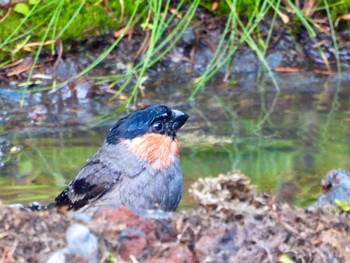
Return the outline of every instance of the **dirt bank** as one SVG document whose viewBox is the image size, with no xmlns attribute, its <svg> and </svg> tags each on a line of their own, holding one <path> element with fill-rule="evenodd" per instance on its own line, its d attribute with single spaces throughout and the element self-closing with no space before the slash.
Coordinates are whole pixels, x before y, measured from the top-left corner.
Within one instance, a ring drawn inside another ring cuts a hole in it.
<svg viewBox="0 0 350 263">
<path fill-rule="evenodd" d="M 64 258 L 69 262 L 102 262 L 115 259 L 119 262 L 286 262 L 347 262 L 350 241 L 349 234 L 350 224 L 346 214 L 335 213 L 331 215 L 318 212 L 307 212 L 303 209 L 290 207 L 289 205 L 277 203 L 273 196 L 257 192 L 247 177 L 239 174 L 232 174 L 197 181 L 191 191 L 202 207 L 194 210 L 186 210 L 172 214 L 136 212 L 124 207 L 118 208 L 104 208 L 92 218 L 87 218 L 82 215 L 60 214 L 53 210 L 38 212 L 29 212 L 4 206 L 0 209 L 0 246 L 1 262 L 21 261 L 32 262 L 40 261 L 45 262 L 63 262 Z"/>
<path fill-rule="evenodd" d="M 303 71 L 311 71 L 322 74 L 333 74 L 338 68 L 338 62 L 345 71 L 349 70 L 350 55 L 348 27 L 345 20 L 339 20 L 334 28 L 338 43 L 333 39 L 331 30 L 332 26 L 326 18 L 326 12 L 315 10 L 309 14 L 314 26 L 312 35 L 297 18 L 296 14 L 291 10 L 287 8 L 288 12 L 275 17 L 273 12 L 266 13 L 263 18 L 256 21 L 258 27 L 250 32 L 251 42 L 243 40 L 246 30 L 243 26 L 249 24 L 249 20 L 242 15 L 242 25 L 232 29 L 236 35 L 235 46 L 236 50 L 220 71 L 226 74 L 226 81 L 231 79 L 227 75 L 251 72 L 255 72 L 263 65 L 262 69 L 269 67 L 277 72 L 296 73 Z M 41 53 L 32 76 L 32 81 L 28 83 L 29 70 L 33 65 L 35 56 L 30 54 L 21 59 L 0 67 L 0 86 L 11 87 L 23 87 L 27 85 L 29 90 L 48 86 L 72 79 L 64 88 L 68 97 L 74 96 L 81 100 L 94 96 L 117 91 L 123 80 L 115 83 L 110 91 L 106 85 L 96 85 L 87 78 L 74 79 L 75 76 L 89 65 L 112 45 L 123 28 L 116 28 L 114 31 L 82 40 L 64 43 L 57 41 L 55 51 Z M 223 50 L 228 41 L 224 34 L 228 15 L 217 15 L 200 6 L 187 28 L 171 50 L 162 54 L 160 50 L 155 56 L 161 55 L 159 60 L 154 64 L 147 66 L 147 77 L 152 77 L 169 69 L 176 68 L 185 74 L 198 76 L 206 70 L 207 66 L 213 64 L 212 59 L 218 48 Z M 150 29 L 146 29 L 139 26 L 133 26 L 106 58 L 85 76 L 100 76 L 126 74 L 130 65 L 136 65 L 145 55 L 149 42 Z M 175 19 L 160 39 L 164 40 L 169 32 L 176 28 L 179 20 Z M 186 3 L 179 11 L 179 17 L 187 11 L 189 7 Z M 177 5 L 177 1 L 173 1 L 171 5 L 174 10 Z M 252 48 L 259 43 L 265 43 L 260 47 Z"/>
<path fill-rule="evenodd" d="M 34 62 L 34 54 L 25 53 L 25 57 L 0 67 L 0 124 L 8 131 L 14 127 L 45 126 L 48 122 L 52 126 L 58 127 L 85 124 L 95 116 L 106 115 L 123 104 L 130 96 L 139 74 L 135 67 L 145 56 L 151 30 L 134 26 L 108 55 L 96 66 L 81 77 L 76 77 L 86 69 L 113 44 L 116 39 L 115 34 L 120 28 L 103 35 L 69 43 L 62 43 L 57 40 L 55 52 L 43 52 L 39 57 L 30 79 L 30 70 Z M 256 51 L 242 39 L 244 30 L 240 27 L 234 29 L 236 36 L 234 43 L 235 52 L 229 56 L 229 60 L 222 66 L 216 75 L 215 86 L 221 90 L 227 90 L 239 88 L 257 91 L 257 83 L 268 83 L 266 90 L 288 89 L 294 92 L 300 89 L 312 92 L 323 90 L 323 85 L 319 84 L 320 78 L 330 78 L 329 90 L 334 89 L 341 80 L 348 82 L 350 55 L 349 35 L 345 21 L 340 21 L 335 28 L 338 44 L 334 45 L 329 23 L 323 19 L 325 14 L 317 11 L 311 17 L 315 22 L 315 36 L 311 36 L 299 21 L 292 22 L 295 18 L 295 13 L 287 13 L 289 24 L 282 20 L 281 16 L 277 16 L 275 21 L 273 14 L 268 13 L 260 20 L 256 22 L 259 26 L 251 34 L 252 42 L 267 44 Z M 221 43 L 225 46 L 228 40 L 223 35 L 228 15 L 216 15 L 201 7 L 196 12 L 188 27 L 169 52 L 159 51 L 154 57 L 160 56 L 156 63 L 148 65 L 139 87 L 138 103 L 145 98 L 152 98 L 159 96 L 159 88 L 166 87 L 166 92 L 173 94 L 174 90 L 184 93 L 181 98 L 182 102 L 189 97 L 195 84 L 213 62 L 213 58 Z M 275 81 L 270 80 L 270 73 L 264 78 L 267 66 L 275 73 Z M 178 19 L 169 25 L 169 31 L 176 28 Z M 184 13 L 189 8 L 186 4 L 179 12 Z M 341 76 L 335 73 L 341 67 L 344 72 Z M 165 39 L 169 33 L 165 32 L 160 39 Z M 177 1 L 173 1 L 171 6 L 176 7 Z M 262 54 L 264 63 L 258 53 Z M 59 85 L 69 79 L 68 83 Z M 119 75 L 117 79 L 110 78 Z M 243 23 L 247 21 L 242 17 Z"/>
</svg>

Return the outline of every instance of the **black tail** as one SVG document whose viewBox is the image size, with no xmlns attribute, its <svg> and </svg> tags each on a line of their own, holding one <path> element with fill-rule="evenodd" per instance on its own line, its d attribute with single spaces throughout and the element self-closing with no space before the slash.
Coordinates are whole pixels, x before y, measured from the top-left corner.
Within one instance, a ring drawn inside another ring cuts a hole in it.
<svg viewBox="0 0 350 263">
<path fill-rule="evenodd" d="M 31 211 L 37 211 L 48 210 L 54 207 L 55 204 L 53 203 L 51 203 L 47 205 L 43 205 L 38 202 L 32 202 L 29 206 L 25 207 Z"/>
<path fill-rule="evenodd" d="M 54 207 L 54 203 L 51 203 L 47 205 L 43 205 L 38 202 L 34 202 L 28 205 L 18 204 L 11 204 L 10 207 L 17 208 L 22 210 L 31 211 L 39 211 L 48 210 Z"/>
</svg>

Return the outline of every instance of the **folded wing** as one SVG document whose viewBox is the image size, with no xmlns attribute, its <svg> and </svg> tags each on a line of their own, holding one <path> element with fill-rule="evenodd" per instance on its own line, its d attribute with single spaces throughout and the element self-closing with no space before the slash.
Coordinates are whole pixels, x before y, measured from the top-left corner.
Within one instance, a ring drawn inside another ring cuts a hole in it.
<svg viewBox="0 0 350 263">
<path fill-rule="evenodd" d="M 116 184 L 120 181 L 121 176 L 121 172 L 112 170 L 99 159 L 95 159 L 87 162 L 75 179 L 69 183 L 65 190 L 55 198 L 55 206 L 68 206 L 68 208 L 76 210 L 94 201 L 102 196 L 106 193 Z"/>
</svg>

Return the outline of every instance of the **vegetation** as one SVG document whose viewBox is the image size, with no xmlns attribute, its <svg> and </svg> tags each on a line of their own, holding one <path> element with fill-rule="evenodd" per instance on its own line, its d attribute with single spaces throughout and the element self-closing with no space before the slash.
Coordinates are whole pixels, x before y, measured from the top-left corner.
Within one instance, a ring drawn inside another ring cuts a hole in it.
<svg viewBox="0 0 350 263">
<path fill-rule="evenodd" d="M 349 19 L 350 2 L 343 0 L 325 0 L 321 1 L 311 0 L 303 1 L 281 0 L 219 1 L 215 0 L 171 1 L 150 0 L 146 1 L 128 1 L 124 0 L 114 1 L 105 1 L 29 0 L 13 4 L 2 4 L 4 8 L 0 9 L 0 68 L 10 64 L 30 54 L 33 58 L 26 84 L 32 84 L 31 79 L 35 65 L 43 54 L 60 55 L 60 43 L 63 43 L 63 48 L 69 52 L 71 42 L 78 42 L 114 32 L 115 40 L 92 63 L 73 78 L 77 78 L 84 75 L 105 59 L 124 37 L 136 28 L 142 30 L 145 36 L 135 60 L 129 62 L 126 70 L 112 76 L 100 76 L 95 80 L 99 83 L 108 83 L 111 87 L 120 82 L 119 91 L 123 91 L 128 87 L 133 87 L 126 102 L 128 104 L 135 98 L 146 75 L 146 70 L 153 66 L 168 54 L 180 39 L 188 26 L 196 26 L 194 18 L 200 8 L 205 8 L 224 21 L 220 39 L 205 72 L 193 82 L 192 98 L 208 80 L 220 70 L 225 67 L 227 72 L 225 79 L 232 82 L 229 77 L 231 58 L 239 46 L 246 45 L 255 51 L 265 71 L 271 72 L 265 57 L 277 19 L 283 21 L 285 27 L 291 32 L 295 32 L 304 27 L 310 36 L 315 36 L 320 32 L 325 32 L 332 35 L 334 48 L 338 49 L 339 45 L 336 32 L 336 27 L 346 26 L 345 22 Z M 260 26 L 260 21 L 270 20 L 268 34 L 263 35 Z M 318 47 L 323 59 L 330 71 L 327 57 L 321 47 Z M 54 88 L 62 86 L 72 79 L 68 79 Z M 337 57 L 339 73 L 341 66 L 339 57 Z M 277 81 L 272 78 L 278 91 Z"/>
</svg>

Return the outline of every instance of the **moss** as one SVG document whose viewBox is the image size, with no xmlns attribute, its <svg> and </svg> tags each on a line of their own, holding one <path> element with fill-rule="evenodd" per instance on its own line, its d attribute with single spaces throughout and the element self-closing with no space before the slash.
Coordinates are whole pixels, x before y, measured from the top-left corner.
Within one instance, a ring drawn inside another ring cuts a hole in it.
<svg viewBox="0 0 350 263">
<path fill-rule="evenodd" d="M 122 14 L 126 17 L 133 11 L 134 6 L 134 2 L 130 1 L 97 1 L 90 0 L 85 2 L 79 13 L 69 27 L 61 34 L 59 38 L 67 43 L 72 40 L 82 40 L 92 35 L 98 35 L 103 34 L 113 29 L 117 30 L 122 20 L 121 18 Z M 49 31 L 47 40 L 55 39 L 60 32 L 64 29 L 81 5 L 82 1 L 58 0 L 43 1 L 38 8 L 28 18 L 23 27 L 20 28 L 16 36 L 24 35 L 23 37 L 4 46 L 0 52 L 0 58 L 4 58 L 10 56 L 9 52 L 14 49 L 16 45 L 25 39 L 26 35 L 30 35 L 30 42 L 42 41 L 51 19 L 56 19 L 52 22 L 52 26 Z M 16 12 L 11 12 L 10 14 L 0 26 L 0 39 L 6 40 L 17 27 L 20 21 L 26 17 L 24 15 Z M 121 2 L 125 5 L 121 7 Z"/>
<path fill-rule="evenodd" d="M 228 14 L 232 11 L 226 1 L 218 1 L 220 0 L 215 1 L 209 0 L 202 0 L 200 4 L 201 6 L 214 13 L 218 15 Z M 259 0 L 252 0 L 248 1 L 237 1 L 236 6 L 236 10 L 238 15 L 245 15 L 249 16 L 250 15 L 256 11 L 256 6 L 259 5 Z M 215 7 L 215 10 L 213 10 L 214 2 L 217 2 L 217 7 Z"/>
<path fill-rule="evenodd" d="M 51 24 L 46 40 L 50 40 L 59 38 L 64 41 L 66 48 L 71 40 L 77 41 L 86 39 L 92 36 L 101 35 L 112 30 L 117 30 L 132 12 L 135 7 L 135 0 L 121 0 L 117 1 L 103 0 L 85 0 L 85 2 L 74 0 L 42 0 L 33 14 L 26 18 L 23 14 L 13 11 L 10 14 L 0 25 L 0 60 L 11 58 L 15 59 L 24 55 L 23 51 L 21 50 L 14 54 L 10 52 L 15 50 L 17 44 L 21 44 L 30 35 L 29 42 L 37 42 L 42 41 L 46 33 L 47 27 Z M 237 0 L 232 2 L 234 3 L 238 16 L 249 18 L 253 16 L 265 5 L 277 5 L 278 0 L 272 0 L 268 2 L 255 0 Z M 332 16 L 334 22 L 342 15 L 350 12 L 350 1 L 330 0 L 318 1 L 317 12 L 324 16 L 325 8 L 329 6 Z M 229 1 L 209 0 L 202 0 L 199 4 L 217 15 L 226 14 L 230 13 Z M 23 26 L 14 35 L 9 43 L 3 44 L 6 39 L 13 33 L 22 19 L 27 19 Z M 152 3 L 152 0 L 148 1 L 136 0 L 141 3 L 139 14 L 146 9 L 148 4 Z M 28 0 L 22 3 L 28 5 L 28 9 L 33 9 L 37 0 Z M 71 24 L 67 26 L 70 21 L 83 2 L 84 4 L 79 13 Z M 295 16 L 290 24 L 299 27 L 300 21 Z M 0 10 L 0 18 L 5 17 L 6 11 L 7 10 Z M 213 3 L 218 3 L 218 5 L 213 11 Z M 280 8 L 284 11 L 285 6 L 282 4 Z M 270 8 L 271 12 L 275 9 Z M 65 31 L 60 34 L 64 28 Z M 189 0 L 188 3 L 194 2 Z"/>
</svg>

